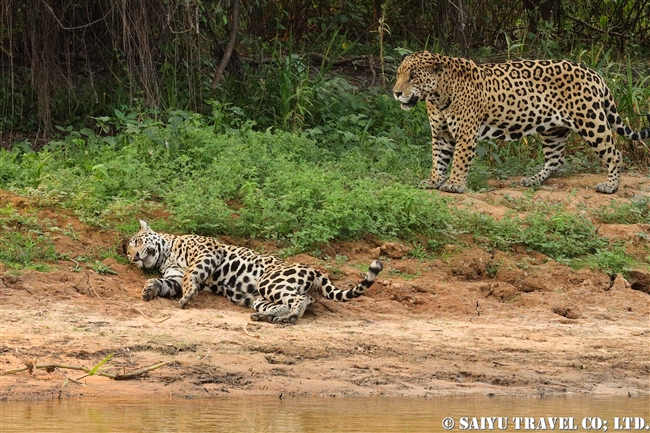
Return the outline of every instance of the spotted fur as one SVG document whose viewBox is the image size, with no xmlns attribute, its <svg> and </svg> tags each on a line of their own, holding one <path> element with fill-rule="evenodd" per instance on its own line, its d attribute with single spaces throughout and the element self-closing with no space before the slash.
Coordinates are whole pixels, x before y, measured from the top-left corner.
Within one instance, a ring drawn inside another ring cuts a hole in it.
<svg viewBox="0 0 650 433">
<path fill-rule="evenodd" d="M 372 285 L 384 265 L 378 259 L 372 262 L 363 280 L 354 288 L 343 290 L 336 288 L 327 277 L 319 271 L 302 264 L 289 264 L 273 256 L 260 254 L 247 248 L 223 244 L 213 238 L 191 235 L 179 236 L 154 232 L 144 221 L 140 221 L 140 231 L 131 238 L 127 247 L 127 255 L 130 261 L 141 268 L 161 270 L 162 278 L 147 279 L 141 295 L 146 302 L 158 297 L 171 298 L 181 296 L 179 304 L 183 309 L 197 295 L 199 290 L 207 290 L 219 295 L 223 295 L 236 304 L 253 308 L 257 311 L 250 316 L 252 320 L 277 323 L 294 324 L 315 300 L 307 294 L 313 290 L 320 290 L 327 299 L 338 301 L 348 301 L 360 296 Z"/>
<path fill-rule="evenodd" d="M 443 56 L 423 51 L 406 56 L 399 67 L 393 92 L 403 109 L 408 110 L 419 101 L 425 101 L 432 133 L 432 153 L 433 165 L 430 180 L 425 181 L 425 187 L 461 194 L 465 188 L 468 171 L 475 154 L 477 140 L 495 139 L 512 141 L 536 133 L 542 136 L 545 165 L 538 174 L 521 180 L 523 186 L 539 185 L 563 165 L 565 148 L 570 131 L 578 132 L 600 157 L 607 170 L 607 180 L 594 187 L 600 193 L 615 193 L 619 186 L 622 159 L 621 154 L 615 147 L 612 130 L 632 140 L 643 140 L 650 137 L 650 127 L 637 133 L 623 122 L 618 114 L 612 94 L 601 77 L 594 71 L 571 61 L 539 60 L 510 61 L 505 63 L 478 65 L 471 60 Z M 444 177 L 453 155 L 453 163 L 449 178 Z"/>
</svg>

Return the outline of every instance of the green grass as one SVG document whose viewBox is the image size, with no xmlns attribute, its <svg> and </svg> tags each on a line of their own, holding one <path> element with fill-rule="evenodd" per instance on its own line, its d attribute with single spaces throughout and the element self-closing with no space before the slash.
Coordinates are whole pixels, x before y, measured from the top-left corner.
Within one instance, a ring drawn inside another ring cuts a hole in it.
<svg viewBox="0 0 650 433">
<path fill-rule="evenodd" d="M 596 228 L 590 220 L 583 216 L 559 210 L 548 211 L 549 205 L 546 209 L 542 207 L 531 211 L 522 219 L 513 214 L 508 214 L 503 218 L 498 220 L 486 215 L 461 211 L 456 214 L 456 227 L 463 233 L 471 234 L 475 242 L 488 248 L 506 251 L 511 250 L 514 245 L 522 245 L 528 248 L 542 253 L 558 261 L 567 261 L 572 259 L 602 255 L 609 250 L 607 239 L 600 236 L 596 233 Z"/>
<path fill-rule="evenodd" d="M 570 260 L 569 265 L 573 268 L 578 269 L 586 267 L 593 269 L 598 269 L 613 275 L 620 273 L 626 276 L 631 269 L 642 267 L 648 268 L 648 265 L 643 263 L 627 253 L 622 246 L 616 245 L 609 249 L 604 249 L 599 251 L 595 254 Z"/>
<path fill-rule="evenodd" d="M 10 204 L 0 209 L 0 246 L 0 261 L 6 264 L 10 268 L 17 269 L 30 268 L 40 270 L 47 270 L 48 266 L 38 262 L 44 260 L 57 260 L 57 255 L 50 237 L 44 233 L 44 229 L 34 216 L 22 215 Z"/>
<path fill-rule="evenodd" d="M 611 201 L 608 205 L 599 207 L 591 212 L 600 222 L 607 224 L 650 224 L 650 196 L 637 195 L 629 203 L 625 203 L 617 201 Z"/>
</svg>

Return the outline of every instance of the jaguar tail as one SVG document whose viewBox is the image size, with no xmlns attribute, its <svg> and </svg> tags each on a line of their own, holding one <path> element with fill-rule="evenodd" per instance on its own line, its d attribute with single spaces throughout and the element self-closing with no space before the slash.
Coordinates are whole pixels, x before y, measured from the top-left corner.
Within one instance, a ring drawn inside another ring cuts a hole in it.
<svg viewBox="0 0 650 433">
<path fill-rule="evenodd" d="M 605 92 L 603 101 L 608 123 L 617 133 L 631 140 L 647 140 L 650 136 L 650 127 L 644 129 L 640 131 L 634 131 L 622 120 L 618 112 L 611 92 L 605 86 Z M 645 115 L 650 125 L 650 112 Z"/>
<path fill-rule="evenodd" d="M 357 285 L 353 288 L 345 290 L 337 289 L 326 276 L 321 276 L 321 290 L 323 295 L 328 299 L 335 301 L 340 301 L 345 302 L 363 295 L 366 290 L 372 286 L 377 276 L 383 270 L 383 263 L 379 260 L 374 260 L 369 267 L 364 279 Z"/>
</svg>

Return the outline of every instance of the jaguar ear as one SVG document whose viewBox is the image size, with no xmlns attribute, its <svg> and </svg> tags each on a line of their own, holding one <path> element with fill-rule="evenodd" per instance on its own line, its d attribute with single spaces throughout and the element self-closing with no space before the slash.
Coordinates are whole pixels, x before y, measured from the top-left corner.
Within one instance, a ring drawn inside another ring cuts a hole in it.
<svg viewBox="0 0 650 433">
<path fill-rule="evenodd" d="M 430 74 L 438 74 L 442 72 L 443 68 L 443 64 L 441 63 L 435 63 L 428 68 Z"/>
<path fill-rule="evenodd" d="M 150 231 L 150 229 L 146 222 L 142 220 L 139 220 L 140 226 L 140 231 L 144 232 L 149 231 Z"/>
</svg>

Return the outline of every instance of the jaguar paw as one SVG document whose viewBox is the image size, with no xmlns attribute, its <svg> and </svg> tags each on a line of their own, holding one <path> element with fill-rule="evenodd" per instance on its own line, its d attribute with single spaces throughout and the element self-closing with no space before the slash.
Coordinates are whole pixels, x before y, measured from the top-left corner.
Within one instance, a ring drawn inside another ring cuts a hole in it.
<svg viewBox="0 0 650 433">
<path fill-rule="evenodd" d="M 595 191 L 606 194 L 612 194 L 617 192 L 618 190 L 618 183 L 610 182 L 605 181 L 607 182 L 598 183 L 595 187 Z"/>
<path fill-rule="evenodd" d="M 438 189 L 443 183 L 443 181 L 435 181 L 431 179 L 425 179 L 420 182 L 420 187 L 423 189 Z"/>
<path fill-rule="evenodd" d="M 157 297 L 159 292 L 159 282 L 155 279 L 150 279 L 146 281 L 142 291 L 142 297 L 144 301 L 149 301 Z"/>
<path fill-rule="evenodd" d="M 442 184 L 439 189 L 439 190 L 444 192 L 461 194 L 465 191 L 465 186 L 460 184 L 455 184 L 447 182 L 447 183 Z"/>
</svg>

